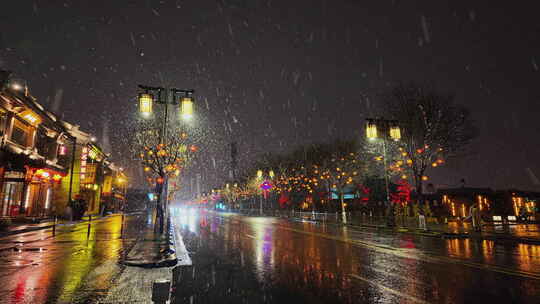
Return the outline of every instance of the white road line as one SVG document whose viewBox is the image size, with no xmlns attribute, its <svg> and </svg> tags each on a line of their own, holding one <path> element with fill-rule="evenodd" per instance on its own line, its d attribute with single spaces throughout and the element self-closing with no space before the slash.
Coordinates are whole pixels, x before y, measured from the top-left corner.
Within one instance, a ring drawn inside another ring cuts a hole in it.
<svg viewBox="0 0 540 304">
<path fill-rule="evenodd" d="M 428 302 L 423 300 L 407 294 L 405 294 L 396 290 L 389 288 L 378 283 L 363 277 L 354 274 L 350 274 L 348 275 L 354 278 L 365 282 L 375 286 L 382 290 L 383 290 L 394 295 L 396 295 L 411 301 L 418 303 L 430 303 Z"/>
</svg>

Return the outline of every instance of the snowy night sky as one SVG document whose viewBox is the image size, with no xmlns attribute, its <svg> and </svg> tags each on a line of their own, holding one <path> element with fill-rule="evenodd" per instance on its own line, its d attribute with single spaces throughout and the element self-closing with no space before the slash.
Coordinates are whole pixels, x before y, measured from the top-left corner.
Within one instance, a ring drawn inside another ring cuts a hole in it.
<svg viewBox="0 0 540 304">
<path fill-rule="evenodd" d="M 250 0 L 227 0 L 97 1 L 5 0 L 0 11 L 0 68 L 14 70 L 16 77 L 26 80 L 32 94 L 44 105 L 67 120 L 96 135 L 119 163 L 130 167 L 126 151 L 122 151 L 121 124 L 130 124 L 137 113 L 136 102 L 137 84 L 162 85 L 195 90 L 200 127 L 214 138 L 204 151 L 204 165 L 200 166 L 208 188 L 227 176 L 229 159 L 228 144 L 232 139 L 238 142 L 240 163 L 246 165 L 264 151 L 285 152 L 301 144 L 364 136 L 364 118 L 374 115 L 378 94 L 399 81 L 432 84 L 444 92 L 455 92 L 458 102 L 469 107 L 479 129 L 479 136 L 471 147 L 471 155 L 431 174 L 432 182 L 443 187 L 458 186 L 462 177 L 471 186 L 540 190 L 539 98 L 540 52 L 538 13 L 532 1 L 466 1 Z"/>
</svg>

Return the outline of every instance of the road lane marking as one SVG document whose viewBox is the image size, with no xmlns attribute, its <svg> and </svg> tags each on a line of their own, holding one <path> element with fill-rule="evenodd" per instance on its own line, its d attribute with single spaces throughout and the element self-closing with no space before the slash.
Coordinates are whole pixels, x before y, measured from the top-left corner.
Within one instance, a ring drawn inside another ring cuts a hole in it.
<svg viewBox="0 0 540 304">
<path fill-rule="evenodd" d="M 398 291 L 390 288 L 368 279 L 354 274 L 350 274 L 348 275 L 356 279 L 360 280 L 377 287 L 378 288 L 394 295 L 396 295 L 416 303 L 428 304 L 429 302 L 423 300 L 407 294 Z"/>
<path fill-rule="evenodd" d="M 429 262 L 439 264 L 453 264 L 467 266 L 473 268 L 501 273 L 521 277 L 538 280 L 540 280 L 540 274 L 514 269 L 510 269 L 503 267 L 494 265 L 484 264 L 466 261 L 459 259 L 441 256 L 428 255 L 420 252 L 413 254 L 405 252 L 400 249 L 374 243 L 346 238 L 316 232 L 308 231 L 287 227 L 280 225 L 272 225 L 275 227 L 281 229 L 314 236 L 361 246 L 380 252 L 397 256 L 403 258 L 413 259 L 423 262 Z M 265 225 L 267 224 L 248 222 L 244 219 L 240 219 L 244 222 L 253 225 Z"/>
</svg>

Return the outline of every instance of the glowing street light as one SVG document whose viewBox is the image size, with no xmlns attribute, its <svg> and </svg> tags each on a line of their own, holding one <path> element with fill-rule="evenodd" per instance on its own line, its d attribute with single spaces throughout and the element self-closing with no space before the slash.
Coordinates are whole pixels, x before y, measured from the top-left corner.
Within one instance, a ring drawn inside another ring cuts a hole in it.
<svg viewBox="0 0 540 304">
<path fill-rule="evenodd" d="M 140 112 L 143 117 L 149 117 L 152 113 L 152 106 L 153 98 L 151 94 L 146 93 L 142 93 L 140 94 L 139 95 L 139 108 Z"/>
<path fill-rule="evenodd" d="M 366 137 L 372 141 L 380 137 L 382 139 L 382 143 L 383 155 L 382 159 L 384 168 L 384 175 L 386 195 L 386 201 L 389 202 L 390 200 L 389 185 L 389 181 L 387 169 L 386 145 L 387 145 L 386 141 L 389 139 L 396 141 L 401 140 L 401 130 L 396 120 L 389 120 L 377 118 L 375 119 L 367 119 L 366 130 Z M 382 130 L 380 136 L 378 133 L 378 129 Z M 376 160 L 380 160 L 378 157 Z"/>
<path fill-rule="evenodd" d="M 183 97 L 181 101 L 180 113 L 182 118 L 185 120 L 190 120 L 193 116 L 193 102 L 192 97 L 188 96 L 187 97 Z"/>
<path fill-rule="evenodd" d="M 376 124 L 372 121 L 368 120 L 366 128 L 366 134 L 368 139 L 373 140 L 377 138 L 378 136 L 377 132 L 377 128 Z"/>
<path fill-rule="evenodd" d="M 390 129 L 390 138 L 391 138 L 396 141 L 400 140 L 401 138 L 401 131 L 399 127 L 400 126 L 391 126 Z"/>
<path fill-rule="evenodd" d="M 12 90 L 18 91 L 22 91 L 24 88 L 23 84 L 22 84 L 18 81 L 14 81 L 9 84 L 11 85 L 9 85 Z"/>
</svg>

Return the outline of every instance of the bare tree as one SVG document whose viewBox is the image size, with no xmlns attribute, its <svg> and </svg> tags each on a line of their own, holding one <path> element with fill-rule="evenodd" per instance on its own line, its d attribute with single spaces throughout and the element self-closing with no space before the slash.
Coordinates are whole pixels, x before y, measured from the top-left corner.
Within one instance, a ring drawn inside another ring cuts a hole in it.
<svg viewBox="0 0 540 304">
<path fill-rule="evenodd" d="M 398 147 L 397 155 L 402 157 L 402 161 L 398 161 L 398 166 L 403 168 L 404 173 L 408 172 L 413 178 L 418 195 L 422 200 L 423 183 L 427 178 L 426 173 L 429 169 L 443 164 L 448 158 L 455 157 L 463 153 L 466 147 L 476 135 L 476 130 L 466 107 L 454 103 L 454 95 L 439 93 L 429 87 L 411 84 L 413 85 L 398 85 L 383 97 L 382 110 L 385 117 L 397 120 L 402 130 L 402 140 L 397 143 Z"/>
</svg>

